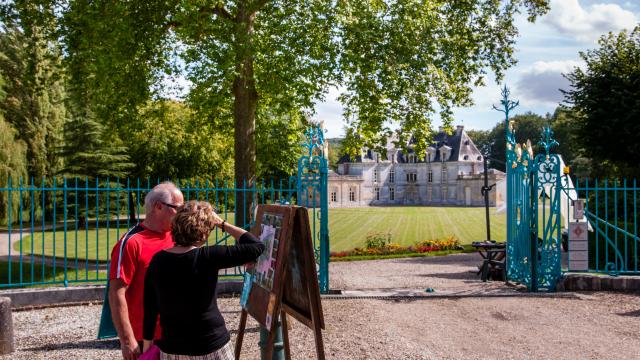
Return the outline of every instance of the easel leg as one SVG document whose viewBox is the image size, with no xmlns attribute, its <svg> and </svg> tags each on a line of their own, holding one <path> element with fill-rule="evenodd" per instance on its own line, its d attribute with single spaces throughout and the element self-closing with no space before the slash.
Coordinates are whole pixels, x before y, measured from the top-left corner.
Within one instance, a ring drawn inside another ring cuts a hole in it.
<svg viewBox="0 0 640 360">
<path fill-rule="evenodd" d="M 235 360 L 239 360 L 241 351 L 244 333 L 246 327 L 247 315 L 247 311 L 243 309 L 241 313 L 240 321 L 238 331 L 236 342 L 235 351 Z"/>
<path fill-rule="evenodd" d="M 312 321 L 314 328 L 314 336 L 316 345 L 317 359 L 320 360 L 324 360 L 325 358 L 324 347 L 323 342 L 320 322 L 317 315 L 316 311 L 312 309 L 311 314 L 312 312 Z"/>
<path fill-rule="evenodd" d="M 287 319 L 287 314 L 283 311 L 281 311 L 281 319 L 282 327 L 283 339 L 285 355 L 285 359 L 287 360 L 291 360 L 291 357 L 289 344 L 288 327 L 289 325 Z"/>
<path fill-rule="evenodd" d="M 275 331 L 272 331 L 268 333 L 264 350 L 264 356 L 261 358 L 267 360 L 273 358 L 274 342 L 275 335 Z"/>
</svg>

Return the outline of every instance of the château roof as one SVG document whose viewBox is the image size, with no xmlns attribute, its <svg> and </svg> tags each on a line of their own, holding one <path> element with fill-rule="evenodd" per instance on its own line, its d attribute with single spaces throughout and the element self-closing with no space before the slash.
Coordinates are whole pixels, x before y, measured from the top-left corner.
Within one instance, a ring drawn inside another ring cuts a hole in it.
<svg viewBox="0 0 640 360">
<path fill-rule="evenodd" d="M 429 160 L 433 162 L 440 162 L 442 158 L 441 155 L 441 147 L 450 148 L 451 155 L 448 157 L 447 162 L 456 161 L 482 161 L 482 155 L 465 131 L 463 126 L 457 126 L 456 130 L 451 134 L 441 131 L 434 136 L 433 143 L 429 146 L 435 149 L 435 157 Z M 366 162 L 375 161 L 373 150 L 368 149 L 361 155 L 357 155 L 354 160 L 348 155 L 344 155 L 338 160 L 338 164 L 345 163 L 357 163 Z M 396 149 L 392 147 L 387 150 L 387 155 L 391 156 L 394 152 L 397 153 L 397 163 L 409 163 L 409 155 L 415 153 L 411 147 L 412 139 L 407 152 L 401 149 Z M 423 163 L 427 161 L 426 158 L 414 161 Z"/>
</svg>

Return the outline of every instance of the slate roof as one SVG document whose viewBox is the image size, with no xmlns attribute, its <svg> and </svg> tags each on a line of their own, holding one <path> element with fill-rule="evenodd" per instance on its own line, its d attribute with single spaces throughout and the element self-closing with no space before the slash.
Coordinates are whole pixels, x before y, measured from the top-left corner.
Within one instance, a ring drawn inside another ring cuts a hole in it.
<svg viewBox="0 0 640 360">
<path fill-rule="evenodd" d="M 445 145 L 451 148 L 451 155 L 447 161 L 471 161 L 473 160 L 478 161 L 482 160 L 481 154 L 473 142 L 471 138 L 467 135 L 462 126 L 458 126 L 456 130 L 450 135 L 443 131 L 441 131 L 434 136 L 434 141 L 430 146 L 436 148 L 435 158 L 430 161 L 437 162 L 441 161 L 440 148 Z M 397 154 L 397 163 L 408 163 L 408 155 L 415 152 L 410 147 L 406 154 L 403 149 L 398 149 Z M 358 155 L 352 160 L 349 155 L 344 155 L 338 160 L 338 164 L 345 163 L 359 163 L 363 161 L 362 155 Z M 373 161 L 373 151 L 367 150 L 364 156 L 365 159 Z M 426 162 L 426 160 L 418 161 L 420 162 Z M 410 144 L 414 142 L 412 138 Z M 468 157 L 466 160 L 465 155 Z"/>
</svg>

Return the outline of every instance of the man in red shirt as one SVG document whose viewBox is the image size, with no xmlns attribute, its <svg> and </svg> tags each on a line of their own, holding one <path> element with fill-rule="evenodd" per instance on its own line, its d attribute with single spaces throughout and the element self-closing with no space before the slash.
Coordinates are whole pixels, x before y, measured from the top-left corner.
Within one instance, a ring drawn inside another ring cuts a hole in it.
<svg viewBox="0 0 640 360">
<path fill-rule="evenodd" d="M 177 208 L 183 205 L 184 198 L 181 192 L 173 183 L 165 182 L 154 187 L 145 197 L 145 220 L 132 228 L 117 242 L 112 251 L 109 277 L 110 281 L 110 287 L 108 293 L 113 322 L 120 340 L 123 359 L 128 360 L 135 360 L 140 355 L 141 351 L 143 320 L 143 290 L 146 271 L 153 256 L 159 251 L 174 246 L 171 234 L 171 223 Z M 160 336 L 159 325 L 156 332 L 156 339 Z"/>
</svg>

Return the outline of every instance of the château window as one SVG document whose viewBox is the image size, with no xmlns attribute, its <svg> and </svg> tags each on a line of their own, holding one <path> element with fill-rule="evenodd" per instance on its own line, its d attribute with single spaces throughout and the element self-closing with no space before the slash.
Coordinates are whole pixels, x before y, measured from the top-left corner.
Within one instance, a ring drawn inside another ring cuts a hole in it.
<svg viewBox="0 0 640 360">
<path fill-rule="evenodd" d="M 431 168 L 428 171 L 428 182 L 431 183 L 433 182 L 433 172 Z"/>
<path fill-rule="evenodd" d="M 446 183 L 447 181 L 447 168 L 443 166 L 442 169 L 441 177 L 441 181 L 442 183 Z"/>
<path fill-rule="evenodd" d="M 375 200 L 380 200 L 380 189 L 379 187 L 375 187 L 374 189 L 375 195 Z"/>
<path fill-rule="evenodd" d="M 378 171 L 377 169 L 373 169 L 373 182 L 376 183 L 377 183 L 379 178 L 378 175 Z"/>
<path fill-rule="evenodd" d="M 350 188 L 349 191 L 349 200 L 352 202 L 356 201 L 355 200 L 355 190 L 354 188 Z"/>
<path fill-rule="evenodd" d="M 337 202 L 337 192 L 333 191 L 332 193 L 331 191 L 331 202 Z"/>
<path fill-rule="evenodd" d="M 406 179 L 407 183 L 413 183 L 417 182 L 417 174 L 415 173 L 407 173 L 406 175 Z"/>
<path fill-rule="evenodd" d="M 395 170 L 393 169 L 391 169 L 389 175 L 389 181 L 390 183 L 394 183 L 395 181 Z"/>
<path fill-rule="evenodd" d="M 389 200 L 394 201 L 395 199 L 395 189 L 392 187 L 390 187 L 389 190 Z"/>
</svg>

